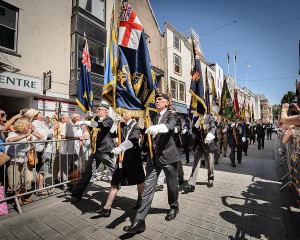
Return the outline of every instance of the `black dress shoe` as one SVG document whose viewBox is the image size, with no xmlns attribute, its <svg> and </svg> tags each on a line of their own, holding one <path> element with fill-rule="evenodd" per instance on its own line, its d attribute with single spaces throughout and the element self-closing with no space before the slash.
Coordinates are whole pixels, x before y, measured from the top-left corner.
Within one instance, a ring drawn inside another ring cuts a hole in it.
<svg viewBox="0 0 300 240">
<path fill-rule="evenodd" d="M 238 164 L 241 164 L 241 161 L 238 161 Z"/>
<path fill-rule="evenodd" d="M 245 153 L 245 156 L 247 156 L 247 153 Z"/>
<path fill-rule="evenodd" d="M 95 217 L 110 217 L 111 213 L 111 209 L 104 209 L 104 208 L 96 212 L 98 215 Z"/>
<path fill-rule="evenodd" d="M 131 226 L 125 226 L 123 229 L 125 232 L 133 234 L 144 232 L 146 227 L 145 224 L 146 223 L 142 220 L 137 220 L 133 222 Z"/>
<path fill-rule="evenodd" d="M 82 195 L 79 195 L 72 193 L 67 194 L 72 198 L 71 201 L 73 202 L 77 202 L 81 200 L 82 199 Z"/>
<path fill-rule="evenodd" d="M 189 184 L 185 186 L 187 187 L 185 188 L 186 192 L 194 192 L 195 190 L 195 186 Z"/>
<path fill-rule="evenodd" d="M 165 220 L 170 221 L 176 218 L 177 213 L 179 212 L 179 208 L 170 208 L 170 209 L 166 217 L 165 216 Z"/>
<path fill-rule="evenodd" d="M 164 185 L 158 185 L 155 187 L 155 191 L 163 191 L 164 187 Z"/>
<path fill-rule="evenodd" d="M 213 181 L 211 180 L 209 180 L 207 184 L 208 189 L 209 188 L 213 187 Z"/>
<path fill-rule="evenodd" d="M 223 157 L 226 157 L 226 153 L 224 153 Z"/>
<path fill-rule="evenodd" d="M 236 167 L 236 164 L 233 162 L 231 162 L 230 165 L 234 167 Z"/>
</svg>

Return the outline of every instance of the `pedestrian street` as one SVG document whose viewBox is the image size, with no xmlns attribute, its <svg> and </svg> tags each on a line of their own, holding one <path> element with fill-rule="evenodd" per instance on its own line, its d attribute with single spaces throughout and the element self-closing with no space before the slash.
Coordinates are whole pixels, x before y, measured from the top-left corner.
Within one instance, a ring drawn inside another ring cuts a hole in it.
<svg viewBox="0 0 300 240">
<path fill-rule="evenodd" d="M 110 184 L 105 181 L 99 181 L 89 185 L 88 191 L 81 201 L 73 204 L 68 201 L 69 197 L 60 190 L 56 190 L 53 196 L 43 199 L 37 199 L 32 203 L 22 206 L 23 214 L 19 214 L 11 208 L 8 215 L 0 217 L 0 239 L 99 239 L 104 240 L 115 239 L 221 239 L 287 239 L 289 227 L 284 223 L 291 223 L 285 218 L 288 214 L 287 209 L 281 206 L 282 202 L 279 190 L 282 185 L 278 180 L 276 167 L 279 163 L 274 160 L 273 140 L 266 140 L 265 149 L 257 151 L 257 143 L 249 146 L 248 156 L 243 156 L 242 163 L 233 168 L 228 157 L 222 157 L 215 167 L 215 178 L 214 187 L 207 188 L 207 170 L 201 167 L 195 191 L 187 193 L 183 191 L 185 183 L 180 186 L 179 201 L 179 212 L 175 220 L 166 221 L 165 216 L 169 208 L 167 198 L 166 185 L 163 191 L 156 191 L 150 212 L 146 218 L 146 230 L 142 233 L 134 235 L 124 232 L 122 227 L 129 225 L 134 218 L 136 211 L 132 209 L 136 199 L 136 186 L 122 187 L 112 207 L 112 215 L 108 218 L 97 218 L 96 210 L 105 202 Z M 192 166 L 184 163 L 185 180 L 189 178 Z M 284 192 L 292 191 L 287 188 Z"/>
</svg>

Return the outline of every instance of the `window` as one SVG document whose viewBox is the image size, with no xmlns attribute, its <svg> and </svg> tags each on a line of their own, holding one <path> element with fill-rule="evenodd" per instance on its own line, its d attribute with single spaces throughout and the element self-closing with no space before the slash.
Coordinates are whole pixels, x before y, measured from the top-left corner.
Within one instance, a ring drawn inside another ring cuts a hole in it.
<svg viewBox="0 0 300 240">
<path fill-rule="evenodd" d="M 180 74 L 181 74 L 181 59 L 178 55 L 174 54 L 174 72 Z"/>
<path fill-rule="evenodd" d="M 173 36 L 173 47 L 179 51 L 180 51 L 181 48 L 179 47 L 181 46 L 180 43 L 180 38 L 178 36 L 174 35 Z"/>
<path fill-rule="evenodd" d="M 179 82 L 179 101 L 181 101 L 185 102 L 185 83 L 181 82 Z"/>
<path fill-rule="evenodd" d="M 172 99 L 177 100 L 177 81 L 176 79 L 172 79 L 171 77 L 171 90 L 170 88 L 171 92 L 171 95 Z"/>
<path fill-rule="evenodd" d="M 4 3 L 0 3 L 0 48 L 1 48 L 15 52 L 16 52 L 17 38 L 17 30 L 18 14 L 18 10 L 15 8 Z"/>
<path fill-rule="evenodd" d="M 77 35 L 73 34 L 71 37 L 71 69 L 74 69 L 76 65 L 76 58 L 75 54 L 76 48 L 75 36 Z"/>
<path fill-rule="evenodd" d="M 105 1 L 103 0 L 79 0 L 79 7 L 85 10 L 90 13 L 97 18 L 104 22 L 105 20 L 105 13 L 104 15 L 105 9 Z"/>
<path fill-rule="evenodd" d="M 100 44 L 88 39 L 88 43 L 90 56 L 91 64 L 91 69 L 92 73 L 101 74 L 99 75 L 104 75 L 104 61 L 105 47 Z M 82 52 L 84 44 L 84 40 L 82 36 L 79 35 L 78 40 L 78 68 L 81 68 Z"/>
</svg>

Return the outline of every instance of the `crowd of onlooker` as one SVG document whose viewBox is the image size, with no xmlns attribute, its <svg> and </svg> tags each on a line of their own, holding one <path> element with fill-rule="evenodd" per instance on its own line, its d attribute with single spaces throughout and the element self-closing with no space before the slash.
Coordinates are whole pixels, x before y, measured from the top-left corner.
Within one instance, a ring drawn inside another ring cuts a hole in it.
<svg viewBox="0 0 300 240">
<path fill-rule="evenodd" d="M 0 108 L 0 143 L 7 143 L 0 145 L 1 158 L 0 163 L 0 185 L 5 185 L 8 194 L 22 193 L 31 190 L 33 186 L 37 189 L 41 189 L 36 194 L 41 195 L 48 194 L 48 191 L 42 189 L 45 185 L 45 175 L 50 174 L 52 183 L 67 182 L 69 171 L 77 169 L 83 172 L 84 162 L 87 159 L 90 141 L 90 137 L 85 126 L 74 126 L 76 122 L 81 120 L 81 116 L 77 113 L 73 113 L 70 118 L 66 113 L 59 117 L 59 109 L 56 109 L 54 115 L 44 117 L 42 112 L 35 109 L 22 109 L 20 113 L 8 119 L 4 110 Z M 30 196 L 25 196 L 19 199 L 19 202 L 26 201 L 31 202 Z M 54 140 L 67 139 L 64 141 L 54 141 Z M 68 185 L 63 185 L 65 190 Z M 34 159 L 33 163 L 30 158 Z"/>
</svg>

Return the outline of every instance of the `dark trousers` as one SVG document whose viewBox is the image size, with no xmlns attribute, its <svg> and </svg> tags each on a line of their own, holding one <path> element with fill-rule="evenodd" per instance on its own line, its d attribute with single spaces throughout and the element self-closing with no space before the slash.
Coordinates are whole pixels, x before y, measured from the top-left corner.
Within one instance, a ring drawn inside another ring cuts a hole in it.
<svg viewBox="0 0 300 240">
<path fill-rule="evenodd" d="M 248 150 L 249 143 L 248 138 L 242 145 L 242 151 L 246 154 L 247 154 L 247 150 Z"/>
<path fill-rule="evenodd" d="M 272 130 L 267 130 L 267 140 L 271 140 L 272 134 Z"/>
<path fill-rule="evenodd" d="M 235 151 L 237 148 L 237 161 L 240 162 L 242 161 L 242 145 L 236 145 L 232 144 L 230 145 L 231 151 L 231 152 L 229 156 L 230 159 L 232 163 L 235 163 Z"/>
<path fill-rule="evenodd" d="M 186 162 L 189 162 L 189 148 L 187 144 L 186 146 L 182 146 L 183 149 L 186 157 Z"/>
<path fill-rule="evenodd" d="M 113 159 L 113 154 L 109 153 L 101 153 L 97 151 L 95 152 L 97 153 L 90 155 L 90 156 L 88 161 L 86 165 L 85 171 L 82 176 L 79 183 L 75 185 L 75 186 L 72 191 L 72 194 L 78 196 L 82 196 L 91 179 L 93 172 L 99 167 L 100 163 L 102 163 L 110 170 L 111 174 L 111 176 L 114 171 L 115 167 L 115 163 Z M 94 160 L 96 164 L 93 164 Z"/>
<path fill-rule="evenodd" d="M 264 148 L 264 140 L 265 136 L 259 136 L 257 137 L 258 145 L 258 149 Z"/>
<path fill-rule="evenodd" d="M 135 220 L 144 220 L 149 212 L 154 195 L 158 177 L 162 169 L 164 171 L 166 178 L 168 194 L 168 202 L 171 208 L 178 208 L 178 185 L 177 172 L 176 170 L 177 166 L 177 162 L 170 164 L 165 165 L 160 167 L 153 164 L 149 158 L 146 167 L 146 179 L 144 183 L 144 189 L 142 195 L 142 200 L 141 205 L 136 214 Z"/>
</svg>

